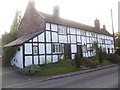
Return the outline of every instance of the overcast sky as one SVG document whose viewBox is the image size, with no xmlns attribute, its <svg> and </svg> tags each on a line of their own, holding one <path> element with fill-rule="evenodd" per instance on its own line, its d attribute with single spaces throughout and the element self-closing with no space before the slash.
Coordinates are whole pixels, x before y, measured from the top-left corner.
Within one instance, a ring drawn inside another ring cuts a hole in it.
<svg viewBox="0 0 120 90">
<path fill-rule="evenodd" d="M 119 31 L 118 30 L 118 1 L 120 0 L 35 0 L 36 6 L 36 8 L 40 11 L 51 14 L 53 13 L 53 8 L 56 4 L 57 5 L 60 7 L 60 16 L 64 18 L 71 19 L 71 20 L 79 22 L 87 25 L 94 26 L 94 21 L 96 18 L 100 20 L 101 29 L 103 25 L 106 25 L 106 29 L 111 33 L 112 33 L 111 14 L 110 10 L 112 9 L 113 11 L 113 20 L 115 32 Z M 28 2 L 28 0 L 1 0 L 0 7 L 1 14 L 0 15 L 0 29 L 1 33 L 0 34 L 4 33 L 5 31 L 8 32 L 9 32 L 10 28 L 11 25 L 15 14 L 16 9 L 21 10 L 22 14 L 24 14 L 25 9 Z"/>
</svg>

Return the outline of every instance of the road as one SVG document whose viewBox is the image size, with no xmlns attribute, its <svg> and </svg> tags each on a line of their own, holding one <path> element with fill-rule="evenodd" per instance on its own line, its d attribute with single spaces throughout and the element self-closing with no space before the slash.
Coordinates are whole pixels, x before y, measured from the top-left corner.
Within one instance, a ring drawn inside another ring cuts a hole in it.
<svg viewBox="0 0 120 90">
<path fill-rule="evenodd" d="M 97 71 L 86 73 L 73 76 L 61 78 L 52 80 L 44 81 L 45 82 L 40 82 L 29 84 L 27 84 L 19 85 L 12 88 L 118 88 L 118 66 L 116 66 L 114 67 L 108 68 L 99 70 Z"/>
</svg>

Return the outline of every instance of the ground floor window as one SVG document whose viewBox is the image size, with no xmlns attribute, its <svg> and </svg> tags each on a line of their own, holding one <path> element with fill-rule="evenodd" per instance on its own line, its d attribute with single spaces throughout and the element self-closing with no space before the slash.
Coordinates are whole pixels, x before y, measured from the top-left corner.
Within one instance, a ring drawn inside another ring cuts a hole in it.
<svg viewBox="0 0 120 90">
<path fill-rule="evenodd" d="M 87 47 L 84 43 L 84 45 L 82 45 L 82 51 L 83 53 L 87 53 Z"/>
<path fill-rule="evenodd" d="M 36 54 L 38 54 L 38 46 L 37 45 L 33 45 L 33 52 L 34 56 Z"/>
<path fill-rule="evenodd" d="M 54 43 L 53 46 L 53 53 L 62 53 L 63 51 L 63 47 L 64 49 L 63 44 L 58 43 Z"/>
</svg>

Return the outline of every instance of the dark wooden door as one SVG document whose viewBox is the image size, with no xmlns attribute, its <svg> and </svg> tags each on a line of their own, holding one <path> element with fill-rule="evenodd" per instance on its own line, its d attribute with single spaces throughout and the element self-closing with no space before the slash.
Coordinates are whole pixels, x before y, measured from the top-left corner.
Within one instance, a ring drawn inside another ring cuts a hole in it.
<svg viewBox="0 0 120 90">
<path fill-rule="evenodd" d="M 64 44 L 64 55 L 65 59 L 71 59 L 71 44 Z"/>
<path fill-rule="evenodd" d="M 77 53 L 79 53 L 81 57 L 83 57 L 82 52 L 82 46 L 81 45 L 77 45 Z"/>
</svg>

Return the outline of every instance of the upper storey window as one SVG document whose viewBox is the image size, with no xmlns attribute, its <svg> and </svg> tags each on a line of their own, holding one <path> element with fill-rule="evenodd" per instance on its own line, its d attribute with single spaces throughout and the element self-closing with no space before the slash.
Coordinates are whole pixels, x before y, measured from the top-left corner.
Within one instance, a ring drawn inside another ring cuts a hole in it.
<svg viewBox="0 0 120 90">
<path fill-rule="evenodd" d="M 85 35 L 86 33 L 83 29 L 82 31 L 82 35 Z"/>
<path fill-rule="evenodd" d="M 46 23 L 46 30 L 50 30 L 50 23 Z"/>
<path fill-rule="evenodd" d="M 58 28 L 58 33 L 61 34 L 66 34 L 66 27 L 64 26 L 59 25 Z"/>
<path fill-rule="evenodd" d="M 70 28 L 70 32 L 71 34 L 75 34 L 75 28 Z"/>
<path fill-rule="evenodd" d="M 94 37 L 95 37 L 95 33 L 91 33 L 91 36 Z"/>
</svg>

